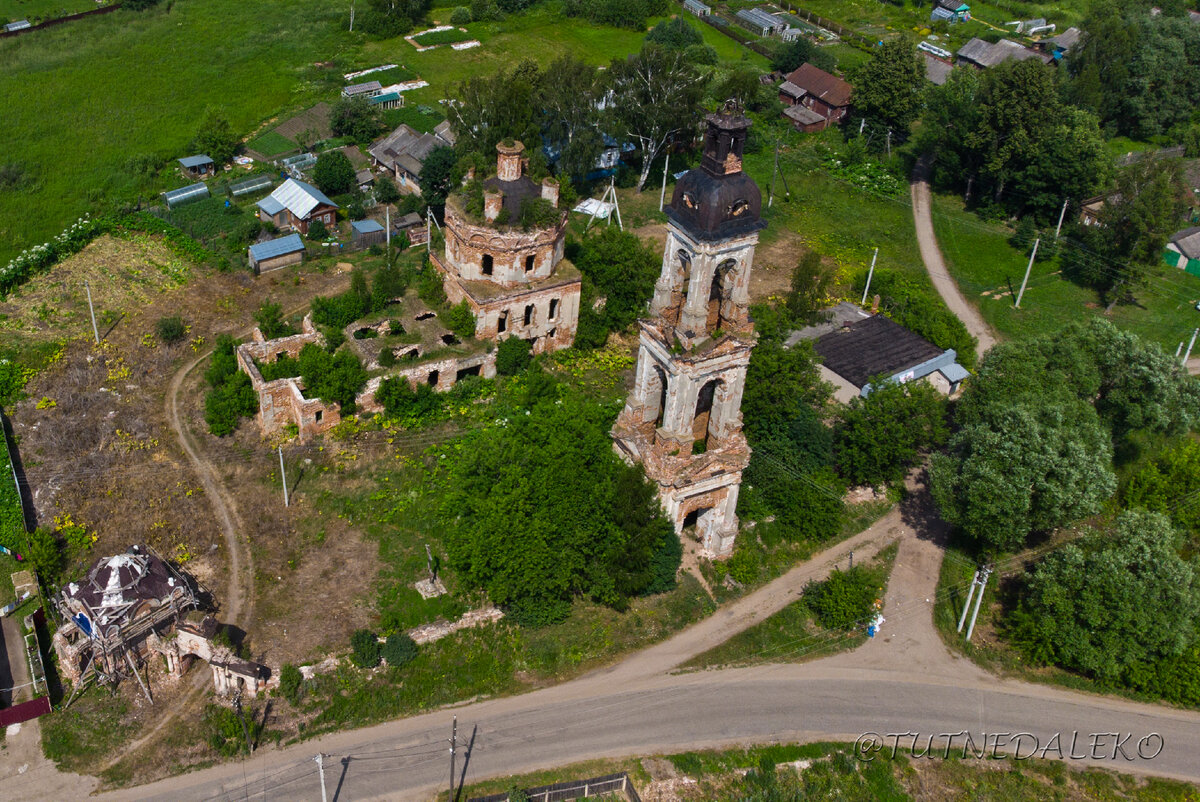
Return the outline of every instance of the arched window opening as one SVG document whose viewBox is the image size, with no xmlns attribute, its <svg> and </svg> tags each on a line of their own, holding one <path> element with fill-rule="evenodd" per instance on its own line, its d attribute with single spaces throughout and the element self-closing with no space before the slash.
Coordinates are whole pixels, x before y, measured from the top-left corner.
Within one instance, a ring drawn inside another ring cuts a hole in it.
<svg viewBox="0 0 1200 802">
<path fill-rule="evenodd" d="M 698 394 L 692 430 L 694 442 L 698 444 L 702 442 L 706 451 L 709 441 L 709 423 L 716 393 L 721 381 L 714 378 L 702 386 Z"/>
</svg>

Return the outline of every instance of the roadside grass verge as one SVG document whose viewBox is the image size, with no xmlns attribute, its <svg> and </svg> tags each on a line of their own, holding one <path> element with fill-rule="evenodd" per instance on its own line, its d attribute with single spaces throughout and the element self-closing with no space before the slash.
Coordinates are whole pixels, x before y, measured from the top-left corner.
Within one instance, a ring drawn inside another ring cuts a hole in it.
<svg viewBox="0 0 1200 802">
<path fill-rule="evenodd" d="M 823 628 L 808 599 L 802 598 L 717 646 L 700 654 L 683 664 L 681 668 L 700 669 L 727 666 L 742 666 L 778 662 L 802 662 L 857 647 L 867 640 L 866 619 L 848 630 Z M 893 543 L 881 551 L 861 569 L 864 582 L 879 588 L 879 599 L 882 599 L 899 546 Z"/>
</svg>

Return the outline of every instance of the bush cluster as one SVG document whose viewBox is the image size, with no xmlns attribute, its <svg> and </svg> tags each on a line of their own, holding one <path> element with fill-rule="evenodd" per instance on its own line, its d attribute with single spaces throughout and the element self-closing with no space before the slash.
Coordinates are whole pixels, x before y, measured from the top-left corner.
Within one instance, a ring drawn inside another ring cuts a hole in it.
<svg viewBox="0 0 1200 802">
<path fill-rule="evenodd" d="M 205 420 L 212 435 L 223 436 L 231 433 L 237 428 L 241 418 L 253 415 L 258 411 L 258 400 L 248 376 L 239 370 L 236 359 L 235 350 L 238 341 L 228 335 L 219 335 L 205 378 L 211 388 L 205 398 Z"/>
<path fill-rule="evenodd" d="M 381 648 L 376 634 L 366 629 L 360 629 L 353 632 L 351 639 L 351 660 L 353 664 L 361 668 L 372 668 L 379 664 L 381 657 Z"/>
</svg>

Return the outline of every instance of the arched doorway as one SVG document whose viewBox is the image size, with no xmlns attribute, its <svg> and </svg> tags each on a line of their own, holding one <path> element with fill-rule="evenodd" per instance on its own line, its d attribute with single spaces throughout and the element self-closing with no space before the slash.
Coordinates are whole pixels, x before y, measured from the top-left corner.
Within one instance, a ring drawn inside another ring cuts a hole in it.
<svg viewBox="0 0 1200 802">
<path fill-rule="evenodd" d="M 723 327 L 729 322 L 723 315 L 723 309 L 727 309 L 727 303 L 732 297 L 734 277 L 736 273 L 736 262 L 732 259 L 728 259 L 719 264 L 714 271 L 709 293 L 706 326 L 707 331 L 712 332 Z"/>
<path fill-rule="evenodd" d="M 698 394 L 692 429 L 693 440 L 695 445 L 692 453 L 701 453 L 708 448 L 709 440 L 709 423 L 717 391 L 722 383 L 720 379 L 712 379 L 703 385 Z"/>
</svg>

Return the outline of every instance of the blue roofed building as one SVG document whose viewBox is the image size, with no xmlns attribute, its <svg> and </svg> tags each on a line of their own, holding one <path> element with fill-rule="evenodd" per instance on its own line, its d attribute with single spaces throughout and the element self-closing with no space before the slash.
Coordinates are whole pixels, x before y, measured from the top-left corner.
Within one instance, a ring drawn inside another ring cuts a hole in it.
<svg viewBox="0 0 1200 802">
<path fill-rule="evenodd" d="M 301 262 L 305 256 L 306 248 L 299 234 L 294 233 L 287 236 L 251 245 L 248 250 L 249 264 L 252 269 L 259 273 L 281 268 L 288 265 Z"/>
<path fill-rule="evenodd" d="M 181 167 L 183 172 L 189 177 L 198 179 L 210 176 L 215 173 L 215 166 L 213 161 L 208 155 L 202 154 L 190 156 L 181 158 L 177 160 Z"/>
</svg>

